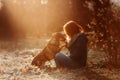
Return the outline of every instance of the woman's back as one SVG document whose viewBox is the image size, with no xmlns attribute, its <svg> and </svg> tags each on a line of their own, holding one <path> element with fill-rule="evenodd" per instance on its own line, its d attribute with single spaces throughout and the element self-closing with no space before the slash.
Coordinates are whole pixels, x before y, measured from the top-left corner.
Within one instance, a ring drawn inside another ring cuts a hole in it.
<svg viewBox="0 0 120 80">
<path fill-rule="evenodd" d="M 72 60 L 76 62 L 79 66 L 85 66 L 86 65 L 87 57 L 87 41 L 88 41 L 85 34 L 83 33 L 79 33 L 77 37 L 73 37 L 74 41 L 71 40 L 70 43 L 71 45 L 68 46 L 68 48 L 70 52 L 70 56 Z M 75 38 L 77 39 L 74 39 Z"/>
</svg>

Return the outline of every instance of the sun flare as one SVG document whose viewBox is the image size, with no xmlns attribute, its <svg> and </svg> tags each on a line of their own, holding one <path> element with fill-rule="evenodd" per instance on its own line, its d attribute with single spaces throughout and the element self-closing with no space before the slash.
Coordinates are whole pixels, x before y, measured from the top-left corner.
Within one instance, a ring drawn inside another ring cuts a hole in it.
<svg viewBox="0 0 120 80">
<path fill-rule="evenodd" d="M 47 4 L 48 2 L 48 0 L 41 0 L 41 4 Z"/>
</svg>

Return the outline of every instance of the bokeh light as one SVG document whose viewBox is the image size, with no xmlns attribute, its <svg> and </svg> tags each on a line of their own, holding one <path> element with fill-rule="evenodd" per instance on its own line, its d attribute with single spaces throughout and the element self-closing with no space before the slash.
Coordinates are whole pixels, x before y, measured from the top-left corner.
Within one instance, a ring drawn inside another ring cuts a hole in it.
<svg viewBox="0 0 120 80">
<path fill-rule="evenodd" d="M 62 23 L 68 20 L 71 13 L 71 10 L 70 5 L 72 5 L 71 1 L 69 4 L 68 2 L 72 0 L 65 0 L 67 1 L 61 0 L 49 0 L 51 1 L 45 0 L 3 0 L 5 5 L 6 6 L 4 6 L 6 10 L 10 21 L 13 26 L 18 30 L 23 30 L 27 32 L 38 34 L 43 33 L 54 30 L 55 29 L 59 27 L 63 27 L 62 26 L 61 22 Z"/>
<path fill-rule="evenodd" d="M 47 4 L 48 2 L 48 0 L 41 0 L 41 4 Z"/>
</svg>

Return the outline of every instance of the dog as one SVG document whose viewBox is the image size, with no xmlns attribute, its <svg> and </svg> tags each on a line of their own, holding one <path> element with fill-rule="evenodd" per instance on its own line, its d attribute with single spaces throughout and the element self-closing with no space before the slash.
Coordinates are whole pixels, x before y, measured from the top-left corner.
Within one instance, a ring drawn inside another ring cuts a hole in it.
<svg viewBox="0 0 120 80">
<path fill-rule="evenodd" d="M 55 55 L 65 46 L 65 44 L 61 45 L 60 42 L 62 41 L 64 43 L 66 39 L 65 38 L 64 34 L 63 34 L 59 32 L 55 33 L 52 35 L 52 37 L 47 44 L 43 50 L 32 60 L 32 65 L 39 66 L 37 67 L 43 66 L 46 61 L 50 61 L 50 60 L 54 59 Z"/>
</svg>

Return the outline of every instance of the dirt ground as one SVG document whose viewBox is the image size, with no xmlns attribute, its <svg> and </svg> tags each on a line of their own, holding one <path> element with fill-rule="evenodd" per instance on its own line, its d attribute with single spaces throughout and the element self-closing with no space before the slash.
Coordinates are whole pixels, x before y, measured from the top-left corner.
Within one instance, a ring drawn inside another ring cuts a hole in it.
<svg viewBox="0 0 120 80">
<path fill-rule="evenodd" d="M 43 68 L 41 69 L 31 65 L 31 62 L 35 55 L 41 51 L 41 50 L 46 44 L 48 40 L 49 39 L 44 37 L 42 38 L 30 38 L 30 37 L 28 38 L 15 40 L 7 41 L 0 41 L 0 80 L 120 80 L 120 69 L 114 69 L 110 70 L 106 68 L 104 63 L 103 63 L 105 60 L 105 53 L 101 51 L 93 50 L 90 49 L 88 52 L 88 62 L 87 67 L 79 69 L 72 70 L 62 69 L 56 69 Z M 52 62 L 47 62 L 46 65 L 48 65 L 52 67 L 53 68 L 55 67 L 55 65 L 54 61 L 50 61 Z"/>
</svg>

